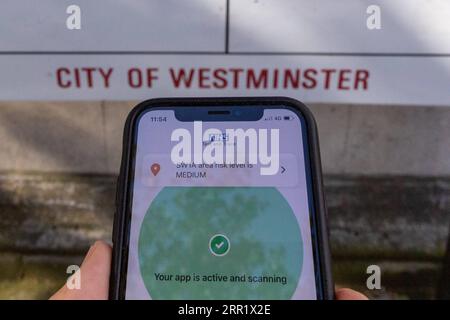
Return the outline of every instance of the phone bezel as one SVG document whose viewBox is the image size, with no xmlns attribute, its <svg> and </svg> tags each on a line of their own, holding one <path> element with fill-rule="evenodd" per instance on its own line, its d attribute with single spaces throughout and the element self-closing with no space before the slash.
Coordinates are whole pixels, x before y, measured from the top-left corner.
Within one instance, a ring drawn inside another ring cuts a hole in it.
<svg viewBox="0 0 450 320">
<path fill-rule="evenodd" d="M 334 299 L 334 286 L 331 269 L 331 258 L 329 246 L 329 233 L 327 223 L 327 214 L 323 190 L 322 173 L 317 128 L 314 118 L 308 108 L 302 103 L 294 99 L 283 97 L 236 97 L 234 98 L 167 98 L 151 99 L 140 103 L 132 109 L 127 118 L 124 130 L 122 158 L 119 177 L 117 181 L 116 204 L 112 239 L 113 243 L 113 248 L 109 292 L 109 299 L 124 299 L 125 295 L 128 258 L 128 246 L 130 231 L 132 195 L 132 184 L 134 172 L 134 159 L 136 150 L 134 142 L 136 138 L 137 123 L 140 116 L 150 110 L 174 107 L 216 107 L 220 106 L 227 107 L 265 106 L 273 108 L 287 108 L 301 115 L 305 122 L 303 129 L 306 134 L 305 155 L 307 153 L 305 166 L 309 164 L 310 180 L 312 194 L 308 193 L 308 196 L 313 198 L 310 218 L 312 230 L 316 235 L 313 247 L 315 275 L 318 282 L 317 299 Z"/>
</svg>

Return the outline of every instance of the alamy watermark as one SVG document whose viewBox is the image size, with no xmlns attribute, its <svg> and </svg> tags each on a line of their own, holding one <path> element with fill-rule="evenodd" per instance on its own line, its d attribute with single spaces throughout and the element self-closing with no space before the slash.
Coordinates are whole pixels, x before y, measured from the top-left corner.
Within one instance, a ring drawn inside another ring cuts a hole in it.
<svg viewBox="0 0 450 320">
<path fill-rule="evenodd" d="M 81 28 L 81 10 L 80 6 L 76 5 L 71 5 L 67 7 L 66 12 L 69 15 L 66 20 L 66 25 L 67 29 L 72 30 L 80 30 Z"/>
<path fill-rule="evenodd" d="M 369 16 L 368 16 L 366 21 L 366 25 L 369 30 L 377 30 L 381 29 L 381 10 L 380 6 L 376 5 L 371 5 L 367 7 L 366 12 Z"/>
<path fill-rule="evenodd" d="M 366 273 L 371 275 L 366 279 L 366 285 L 369 290 L 372 290 L 377 289 L 377 290 L 381 289 L 381 268 L 377 265 L 371 265 L 367 267 L 366 272 Z"/>
<path fill-rule="evenodd" d="M 250 128 L 245 130 L 241 128 L 235 129 L 227 129 L 223 132 L 216 128 L 208 128 L 203 132 L 202 121 L 194 121 L 193 137 L 189 130 L 184 128 L 179 128 L 174 130 L 171 135 L 171 141 L 176 143 L 173 147 L 171 153 L 171 159 L 174 164 L 188 164 L 193 163 L 197 165 L 204 164 L 243 164 L 260 165 L 260 175 L 274 175 L 278 173 L 279 167 L 279 129 L 258 129 Z"/>
<path fill-rule="evenodd" d="M 77 290 L 81 289 L 81 270 L 79 266 L 77 265 L 69 265 L 66 270 L 66 273 L 70 275 L 66 282 L 66 285 L 69 290 Z"/>
</svg>

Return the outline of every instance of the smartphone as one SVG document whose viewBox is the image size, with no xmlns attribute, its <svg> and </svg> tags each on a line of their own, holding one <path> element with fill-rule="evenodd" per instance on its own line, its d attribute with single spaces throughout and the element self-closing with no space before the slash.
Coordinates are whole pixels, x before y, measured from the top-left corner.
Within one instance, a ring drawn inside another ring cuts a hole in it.
<svg viewBox="0 0 450 320">
<path fill-rule="evenodd" d="M 125 124 L 122 161 L 117 185 L 116 212 L 113 231 L 113 258 L 110 282 L 110 299 L 236 299 L 241 300 L 254 299 L 332 299 L 334 290 L 331 273 L 326 210 L 323 192 L 318 137 L 314 118 L 305 105 L 293 99 L 281 97 L 246 98 L 197 98 L 155 99 L 140 103 L 130 113 Z"/>
</svg>

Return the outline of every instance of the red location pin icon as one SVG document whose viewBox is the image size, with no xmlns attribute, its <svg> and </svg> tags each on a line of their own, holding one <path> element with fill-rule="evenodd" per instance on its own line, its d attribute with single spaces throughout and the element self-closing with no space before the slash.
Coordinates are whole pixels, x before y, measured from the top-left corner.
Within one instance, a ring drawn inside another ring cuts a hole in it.
<svg viewBox="0 0 450 320">
<path fill-rule="evenodd" d="M 160 165 L 157 163 L 155 163 L 151 165 L 151 171 L 155 177 L 159 172 L 160 170 Z"/>
</svg>

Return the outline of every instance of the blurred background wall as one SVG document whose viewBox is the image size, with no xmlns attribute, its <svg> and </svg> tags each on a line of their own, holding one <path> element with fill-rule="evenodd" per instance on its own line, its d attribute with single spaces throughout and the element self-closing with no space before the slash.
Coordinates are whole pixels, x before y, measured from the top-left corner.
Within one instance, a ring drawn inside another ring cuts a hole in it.
<svg viewBox="0 0 450 320">
<path fill-rule="evenodd" d="M 333 264 L 337 285 L 354 287 L 375 298 L 437 298 L 437 286 L 441 281 L 443 263 L 450 219 L 450 108 L 428 106 L 350 105 L 313 104 L 309 106 L 318 121 L 326 194 L 329 211 Z M 115 102 L 0 102 L 0 298 L 46 298 L 65 282 L 67 265 L 80 263 L 90 244 L 98 238 L 110 241 L 114 208 L 115 184 L 120 162 L 123 124 L 127 114 L 137 101 Z M 371 264 L 380 265 L 382 272 L 382 289 L 370 291 L 366 288 L 366 267 Z"/>
</svg>

